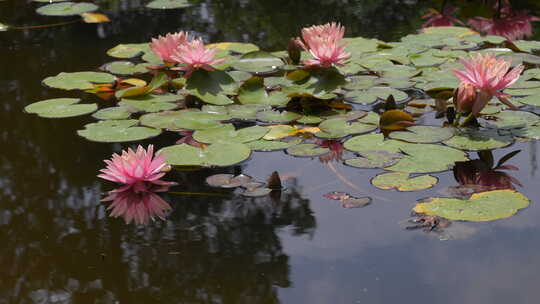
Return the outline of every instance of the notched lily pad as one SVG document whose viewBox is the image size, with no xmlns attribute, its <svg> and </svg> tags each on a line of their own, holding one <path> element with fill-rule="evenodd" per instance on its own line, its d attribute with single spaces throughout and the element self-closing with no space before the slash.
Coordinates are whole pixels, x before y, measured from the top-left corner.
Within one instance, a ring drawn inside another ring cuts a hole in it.
<svg viewBox="0 0 540 304">
<path fill-rule="evenodd" d="M 484 125 L 487 127 L 492 127 L 502 129 L 522 128 L 528 126 L 533 125 L 540 122 L 540 117 L 534 113 L 523 111 L 503 111 L 494 115 L 495 120 L 485 121 Z"/>
<path fill-rule="evenodd" d="M 257 113 L 257 119 L 262 122 L 269 123 L 288 123 L 296 120 L 302 117 L 302 115 L 297 113 L 286 111 L 278 112 L 280 111 L 267 110 L 269 111 L 262 111 Z"/>
<path fill-rule="evenodd" d="M 385 151 L 379 151 L 375 150 L 371 151 L 367 150 L 359 153 L 362 157 L 354 158 L 345 160 L 345 164 L 353 167 L 364 168 L 384 168 L 395 164 L 399 159 L 403 157 L 403 154 Z"/>
<path fill-rule="evenodd" d="M 395 189 L 399 191 L 414 191 L 427 189 L 432 187 L 439 182 L 437 178 L 430 175 L 423 175 L 415 177 L 410 177 L 409 173 L 399 172 L 393 172 L 387 173 L 380 174 L 375 177 L 370 182 L 376 187 L 384 190 Z"/>
<path fill-rule="evenodd" d="M 50 118 L 61 118 L 78 116 L 88 114 L 93 112 L 97 110 L 97 104 L 78 104 L 80 100 L 79 98 L 57 98 L 53 99 L 45 100 L 33 103 L 25 107 L 25 111 L 28 113 L 32 113 L 36 114 L 41 117 Z"/>
<path fill-rule="evenodd" d="M 140 43 L 136 44 L 120 44 L 108 50 L 107 49 L 107 54 L 112 57 L 125 59 L 132 58 L 147 52 L 151 52 L 150 49 L 149 43 Z"/>
<path fill-rule="evenodd" d="M 495 149 L 505 147 L 513 143 L 514 141 L 511 135 L 500 135 L 497 130 L 493 130 L 487 129 L 482 130 L 466 129 L 463 133 L 459 134 L 448 140 L 444 141 L 444 144 L 456 148 L 469 151 L 475 151 Z"/>
<path fill-rule="evenodd" d="M 192 110 L 186 111 L 169 111 L 142 115 L 140 119 L 142 125 L 158 128 L 173 130 L 189 129 L 190 130 L 200 130 L 214 128 L 222 126 L 221 121 L 230 119 L 229 114 L 215 114 Z"/>
<path fill-rule="evenodd" d="M 302 139 L 290 140 L 291 141 L 277 140 L 268 140 L 262 139 L 260 140 L 252 141 L 247 143 L 248 147 L 255 151 L 264 151 L 262 152 L 270 151 L 281 150 L 289 148 L 299 144 L 302 142 Z"/>
<path fill-rule="evenodd" d="M 327 148 L 323 148 L 317 145 L 313 144 L 300 144 L 295 146 L 294 146 L 287 149 L 286 152 L 290 155 L 300 157 L 313 157 L 322 155 L 327 154 L 331 150 Z"/>
<path fill-rule="evenodd" d="M 240 129 L 236 131 L 234 125 L 228 124 L 221 127 L 203 130 L 198 130 L 194 132 L 193 137 L 196 140 L 203 143 L 217 143 L 221 142 L 238 143 L 245 143 L 257 140 L 263 137 L 269 130 L 266 128 L 259 126 L 254 126 Z"/>
<path fill-rule="evenodd" d="M 412 126 L 403 131 L 398 131 L 390 133 L 389 138 L 401 140 L 413 143 L 435 143 L 443 141 L 448 139 L 452 137 L 454 133 L 453 129 L 449 128 L 445 128 L 434 126 Z"/>
<path fill-rule="evenodd" d="M 100 7 L 92 3 L 80 2 L 76 3 L 72 2 L 64 2 L 60 3 L 55 3 L 39 7 L 36 11 L 38 14 L 50 16 L 66 16 L 79 15 L 85 13 L 91 12 L 96 10 Z"/>
<path fill-rule="evenodd" d="M 233 64 L 233 68 L 239 71 L 249 72 L 256 73 L 260 73 L 271 72 L 276 70 L 280 67 L 284 65 L 284 62 L 278 57 L 266 52 L 262 51 L 254 51 L 245 54 L 241 56 L 239 60 Z"/>
<path fill-rule="evenodd" d="M 70 73 L 62 72 L 57 75 L 48 77 L 43 80 L 43 84 L 53 88 L 68 90 L 78 89 L 81 90 L 85 90 L 94 88 L 93 83 L 112 83 L 115 81 L 115 77 L 111 74 L 99 72 L 74 72 Z"/>
<path fill-rule="evenodd" d="M 147 68 L 148 64 L 147 63 L 135 64 L 131 62 L 127 61 L 116 61 L 105 65 L 104 69 L 109 72 L 113 74 L 122 75 L 130 75 L 144 73 L 148 72 Z"/>
<path fill-rule="evenodd" d="M 169 146 L 162 149 L 160 151 L 165 157 L 168 164 L 179 166 L 230 166 L 241 162 L 249 158 L 251 154 L 251 150 L 244 144 L 232 143 L 217 143 L 209 145 L 207 148 L 199 148 L 185 144 Z"/>
<path fill-rule="evenodd" d="M 156 0 L 149 2 L 146 6 L 146 7 L 156 9 L 172 9 L 183 8 L 191 6 L 191 4 L 186 0 Z"/>
<path fill-rule="evenodd" d="M 154 137 L 160 134 L 162 130 L 146 127 L 136 126 L 138 122 L 137 120 L 107 120 L 94 123 L 86 124 L 85 129 L 77 131 L 79 135 L 91 141 L 102 142 L 125 142 L 136 141 Z"/>
<path fill-rule="evenodd" d="M 108 120 L 113 119 L 117 120 L 122 119 L 127 119 L 130 117 L 131 113 L 127 108 L 123 107 L 107 107 L 109 108 L 104 108 L 94 113 L 92 116 L 97 119 L 104 120 Z"/>
<path fill-rule="evenodd" d="M 440 145 L 430 144 L 409 144 L 404 146 L 400 147 L 400 151 L 406 155 L 395 164 L 395 165 L 385 168 L 386 170 L 399 172 L 414 173 L 425 173 L 440 172 L 448 170 L 455 162 L 468 160 L 466 153 L 460 150 Z"/>
<path fill-rule="evenodd" d="M 235 176 L 231 174 L 216 174 L 206 178 L 206 183 L 213 187 L 232 188 L 239 187 L 251 182 L 252 178 L 249 176 L 241 174 L 242 175 Z"/>
<path fill-rule="evenodd" d="M 496 190 L 472 194 L 469 200 L 463 200 L 452 198 L 435 197 L 428 201 L 423 202 L 416 205 L 413 210 L 418 213 L 421 213 L 443 217 L 452 220 L 475 221 L 490 221 L 509 217 L 515 214 L 519 210 L 525 208 L 529 205 L 529 199 L 519 192 L 512 190 Z"/>
</svg>

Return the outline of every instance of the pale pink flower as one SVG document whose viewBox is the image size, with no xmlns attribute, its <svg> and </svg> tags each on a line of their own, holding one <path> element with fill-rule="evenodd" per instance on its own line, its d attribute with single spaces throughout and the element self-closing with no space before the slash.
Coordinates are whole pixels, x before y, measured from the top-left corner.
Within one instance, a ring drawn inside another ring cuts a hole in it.
<svg viewBox="0 0 540 304">
<path fill-rule="evenodd" d="M 511 41 L 520 39 L 532 36 L 532 27 L 531 22 L 536 21 L 540 21 L 538 17 L 529 15 L 527 11 L 521 10 L 513 10 L 507 1 L 504 7 L 500 9 L 500 17 L 489 19 L 481 17 L 476 17 L 468 21 L 468 25 L 472 27 L 475 30 L 484 34 L 497 35 L 502 36 Z"/>
<path fill-rule="evenodd" d="M 461 82 L 457 89 L 455 90 L 453 99 L 453 103 L 457 112 L 466 113 L 471 112 L 476 100 L 477 96 L 476 89 L 473 84 L 466 82 Z"/>
<path fill-rule="evenodd" d="M 423 16 L 422 15 L 422 19 L 429 19 L 424 23 L 422 24 L 422 28 L 431 27 L 448 26 L 452 26 L 456 24 L 464 24 L 459 20 L 452 16 L 456 9 L 455 8 L 447 7 L 442 13 L 432 8 L 430 8 L 428 13 Z"/>
<path fill-rule="evenodd" d="M 152 37 L 152 41 L 150 45 L 151 50 L 160 58 L 167 63 L 174 63 L 175 61 L 171 57 L 178 46 L 184 44 L 188 38 L 188 34 L 182 31 L 180 32 L 171 34 L 170 32 L 164 36 L 159 36 L 157 39 Z"/>
<path fill-rule="evenodd" d="M 112 202 L 107 209 L 111 210 L 110 217 L 123 217 L 126 223 L 128 224 L 133 221 L 137 224 L 146 224 L 155 218 L 165 219 L 165 213 L 172 209 L 169 204 L 153 191 L 165 191 L 169 188 L 165 186 L 155 190 L 135 192 L 132 188 L 123 190 L 119 189 L 110 191 L 107 197 L 101 201 L 112 201 Z"/>
<path fill-rule="evenodd" d="M 124 184 L 126 185 L 118 189 L 119 192 L 129 189 L 131 189 L 135 192 L 141 192 L 148 191 L 153 185 L 162 186 L 169 186 L 176 183 L 159 180 L 165 175 L 165 172 L 170 170 L 170 166 L 166 164 L 164 157 L 160 155 L 153 156 L 153 145 L 149 145 L 147 152 L 140 144 L 135 152 L 130 148 L 126 151 L 122 151 L 122 155 L 113 154 L 112 159 L 103 161 L 108 165 L 105 169 L 101 169 L 98 177 L 115 182 Z"/>
<path fill-rule="evenodd" d="M 302 29 L 302 38 L 296 38 L 296 42 L 305 50 L 309 52 L 315 58 L 303 61 L 304 65 L 309 66 L 329 67 L 335 65 L 340 65 L 352 55 L 350 53 L 345 51 L 346 45 L 342 40 L 344 35 L 345 28 L 339 24 L 333 22 L 322 25 L 318 25 L 305 28 Z"/>
<path fill-rule="evenodd" d="M 190 41 L 187 41 L 176 48 L 171 57 L 174 61 L 183 65 L 172 69 L 186 71 L 186 78 L 194 71 L 201 68 L 210 71 L 214 70 L 213 69 L 212 65 L 220 64 L 226 60 L 224 58 L 218 59 L 214 59 L 217 51 L 212 48 L 206 48 L 201 38 Z"/>
<path fill-rule="evenodd" d="M 476 117 L 489 101 L 495 96 L 503 103 L 512 108 L 516 108 L 505 98 L 509 96 L 501 91 L 516 82 L 524 68 L 521 64 L 510 70 L 510 63 L 504 59 L 498 59 L 492 54 L 485 55 L 479 54 L 468 59 L 459 59 L 465 68 L 465 71 L 454 69 L 453 72 L 462 82 L 472 84 L 477 91 L 476 99 L 471 110 Z"/>
</svg>

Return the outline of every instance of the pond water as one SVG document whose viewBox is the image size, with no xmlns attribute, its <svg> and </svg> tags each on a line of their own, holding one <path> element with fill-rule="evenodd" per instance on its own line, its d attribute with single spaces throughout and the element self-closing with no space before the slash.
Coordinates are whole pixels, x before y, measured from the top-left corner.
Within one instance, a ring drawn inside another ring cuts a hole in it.
<svg viewBox="0 0 540 304">
<path fill-rule="evenodd" d="M 540 264 L 540 223 L 537 142 L 519 143 L 494 152 L 496 160 L 510 151 L 523 150 L 510 162 L 521 169 L 512 174 L 522 182 L 521 192 L 531 199 L 530 206 L 509 219 L 476 223 L 454 222 L 443 234 L 403 229 L 418 198 L 417 192 L 382 191 L 372 186 L 369 180 L 381 171 L 352 169 L 338 161 L 323 162 L 316 158 L 293 158 L 282 152 L 254 153 L 249 161 L 232 167 L 189 171 L 174 170 L 166 178 L 180 184 L 162 197 L 174 208 L 166 220 L 153 222 L 146 226 L 126 225 L 121 219 L 108 217 L 105 204 L 99 202 L 112 185 L 96 178 L 104 159 L 130 145 L 91 143 L 74 132 L 93 118 L 45 119 L 23 113 L 23 108 L 31 102 L 70 95 L 42 86 L 40 80 L 60 72 L 91 70 L 111 60 L 104 52 L 120 43 L 146 42 L 157 35 L 180 30 L 195 30 L 208 41 L 237 41 L 252 42 L 267 50 L 284 50 L 288 37 L 297 36 L 300 27 L 336 20 L 347 26 L 347 36 L 361 36 L 393 41 L 420 28 L 419 13 L 431 5 L 414 1 L 214 1 L 208 0 L 183 10 L 157 11 L 142 8 L 141 1 L 96 1 L 114 22 L 97 25 L 79 23 L 58 27 L 0 32 L 0 141 L 2 148 L 0 155 L 0 251 L 0 303 L 442 303 L 534 303 L 539 298 Z M 263 180 L 276 170 L 284 177 L 285 191 L 276 197 L 246 198 L 229 189 L 218 190 L 205 185 L 205 178 L 217 172 L 251 175 Z M 17 0 L 0 1 L 0 22 L 20 26 L 62 22 L 70 19 L 39 16 L 35 14 L 36 3 Z M 347 209 L 323 196 L 334 190 L 373 198 L 372 203 L 364 208 Z M 448 186 L 456 185 L 451 171 L 435 174 L 441 180 L 434 188 L 422 191 L 422 196 L 440 196 Z M 171 135 L 142 142 L 164 147 L 177 138 Z M 107 103 L 87 93 L 85 100 Z"/>
</svg>

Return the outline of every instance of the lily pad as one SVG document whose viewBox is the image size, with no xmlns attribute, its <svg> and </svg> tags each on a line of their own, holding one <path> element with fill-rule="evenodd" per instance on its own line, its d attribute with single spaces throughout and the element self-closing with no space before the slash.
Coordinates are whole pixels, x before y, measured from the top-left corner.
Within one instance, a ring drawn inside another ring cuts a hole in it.
<svg viewBox="0 0 540 304">
<path fill-rule="evenodd" d="M 246 145 L 237 143 L 217 143 L 208 146 L 206 149 L 191 146 L 186 144 L 176 145 L 163 148 L 159 152 L 164 155 L 168 164 L 179 166 L 230 166 L 241 162 L 249 158 L 251 154 L 251 150 Z"/>
<path fill-rule="evenodd" d="M 391 94 L 396 101 L 401 101 L 407 98 L 409 96 L 404 92 L 393 88 L 387 87 L 373 87 L 367 90 L 351 91 L 345 94 L 345 99 L 350 102 L 361 104 L 370 104 L 380 99 L 386 100 Z"/>
<path fill-rule="evenodd" d="M 172 9 L 183 8 L 191 6 L 191 4 L 186 0 L 154 0 L 147 4 L 146 7 L 156 9 Z"/>
<path fill-rule="evenodd" d="M 25 107 L 25 111 L 28 113 L 32 113 L 36 114 L 41 117 L 50 118 L 61 118 L 78 116 L 88 114 L 93 112 L 97 110 L 97 104 L 78 104 L 80 100 L 79 98 L 57 98 L 40 101 L 32 104 Z"/>
<path fill-rule="evenodd" d="M 443 143 L 447 145 L 462 150 L 473 151 L 490 150 L 505 147 L 513 143 L 513 138 L 509 135 L 500 135 L 497 130 L 480 130 L 468 129 L 462 133 L 457 135 Z"/>
<path fill-rule="evenodd" d="M 120 44 L 108 50 L 107 54 L 112 57 L 125 59 L 132 58 L 147 52 L 151 52 L 150 49 L 149 43 L 139 43 L 137 44 Z"/>
<path fill-rule="evenodd" d="M 221 105 L 231 104 L 234 102 L 226 96 L 236 94 L 237 86 L 233 78 L 228 74 L 226 72 L 217 70 L 213 71 L 207 71 L 203 69 L 200 69 L 192 73 L 192 74 L 187 81 L 186 85 L 186 89 L 188 93 L 197 97 L 208 104 Z"/>
<path fill-rule="evenodd" d="M 252 141 L 245 144 L 250 148 L 255 151 L 263 151 L 265 152 L 270 151 L 281 150 L 289 148 L 299 144 L 302 142 L 302 139 L 290 140 L 291 141 L 273 140 L 268 140 L 262 139 L 260 140 Z"/>
<path fill-rule="evenodd" d="M 262 111 L 271 110 L 271 106 L 267 105 L 252 104 L 242 105 L 235 104 L 227 106 L 227 110 L 232 119 L 249 120 L 256 120 L 258 111 Z"/>
<path fill-rule="evenodd" d="M 443 141 L 448 139 L 452 137 L 454 133 L 453 129 L 449 128 L 445 128 L 434 126 L 412 126 L 408 127 L 406 131 L 398 131 L 390 133 L 389 138 L 401 140 L 413 143 L 435 143 Z"/>
<path fill-rule="evenodd" d="M 536 114 L 524 111 L 503 111 L 494 115 L 493 115 L 496 119 L 495 121 L 491 120 L 484 122 L 485 127 L 495 127 L 501 129 L 505 129 L 520 128 L 536 124 L 536 123 L 540 122 L 540 117 Z"/>
<path fill-rule="evenodd" d="M 308 73 L 304 70 L 297 70 L 288 75 L 289 78 L 292 75 L 304 75 L 307 77 L 300 77 L 301 79 L 295 80 L 294 85 L 283 88 L 283 92 L 292 97 L 300 97 L 307 96 L 322 99 L 331 99 L 336 96 L 333 92 L 346 84 L 345 77 L 336 70 L 337 69 L 329 69 L 313 70 Z"/>
<path fill-rule="evenodd" d="M 294 146 L 287 149 L 286 152 L 290 155 L 300 157 L 313 157 L 322 155 L 327 154 L 331 150 L 327 148 L 323 148 L 317 145 L 313 144 L 300 144 L 295 146 Z"/>
<path fill-rule="evenodd" d="M 147 63 L 135 64 L 131 62 L 127 61 L 116 61 L 105 65 L 105 70 L 113 74 L 122 75 L 130 75 L 149 72 L 147 68 L 148 64 Z"/>
<path fill-rule="evenodd" d="M 262 73 L 271 72 L 276 70 L 280 67 L 284 65 L 284 62 L 278 57 L 266 52 L 262 51 L 254 51 L 245 54 L 241 56 L 239 60 L 233 64 L 233 68 L 239 71 L 249 72 L 254 73 Z"/>
<path fill-rule="evenodd" d="M 130 108 L 135 109 L 135 111 L 141 111 L 150 113 L 163 111 L 172 110 L 178 107 L 179 105 L 171 102 L 177 101 L 183 99 L 183 96 L 172 94 L 157 95 L 153 94 L 149 94 L 147 95 L 140 96 L 129 98 L 123 98 L 119 103 L 119 105 Z"/>
<path fill-rule="evenodd" d="M 283 112 L 269 110 L 267 111 L 262 111 L 257 113 L 257 119 L 262 122 L 271 123 L 288 123 L 296 120 L 303 116 L 302 115 L 297 113 L 286 111 L 281 111 Z"/>
<path fill-rule="evenodd" d="M 96 10 L 100 7 L 92 3 L 80 2 L 76 3 L 72 2 L 64 2 L 60 3 L 55 3 L 39 7 L 36 11 L 38 14 L 50 16 L 66 16 L 79 15 L 83 13 L 91 12 Z"/>
<path fill-rule="evenodd" d="M 231 52 L 243 54 L 251 52 L 258 51 L 259 47 L 251 43 L 233 42 L 221 42 L 219 43 L 215 43 L 207 45 L 207 47 Z"/>
<path fill-rule="evenodd" d="M 423 175 L 415 177 L 410 177 L 409 173 L 397 172 L 392 172 L 390 173 L 386 173 L 380 174 L 373 178 L 371 182 L 376 188 L 387 190 L 391 189 L 395 189 L 399 191 L 414 191 L 427 189 L 432 187 L 439 182 L 437 178 L 430 175 Z"/>
<path fill-rule="evenodd" d="M 216 187 L 229 188 L 233 188 L 242 186 L 247 183 L 251 182 L 252 178 L 249 176 L 241 174 L 242 175 L 235 176 L 231 174 L 216 174 L 206 178 L 206 183 L 211 186 Z"/>
<path fill-rule="evenodd" d="M 268 129 L 260 126 L 254 126 L 240 129 L 236 131 L 232 124 L 227 124 L 221 127 L 203 130 L 198 130 L 194 132 L 193 137 L 196 140 L 203 143 L 244 143 L 260 139 L 268 132 Z"/>
<path fill-rule="evenodd" d="M 399 161 L 399 159 L 403 157 L 403 154 L 393 152 L 383 151 L 379 151 L 375 150 L 371 151 L 367 150 L 359 153 L 362 157 L 354 158 L 345 160 L 345 164 L 353 167 L 364 168 L 384 168 L 393 165 Z"/>
<path fill-rule="evenodd" d="M 335 118 L 333 119 L 328 119 L 319 124 L 319 128 L 323 131 L 315 133 L 315 136 L 322 138 L 341 138 L 352 134 L 356 134 L 367 133 L 372 131 L 376 129 L 377 127 L 373 125 L 356 122 L 350 122 L 343 118 Z"/>
<path fill-rule="evenodd" d="M 515 214 L 519 210 L 525 208 L 529 205 L 529 199 L 519 192 L 512 190 L 497 190 L 472 194 L 469 200 L 463 200 L 452 198 L 447 198 L 435 197 L 426 202 L 419 203 L 413 208 L 414 212 L 443 217 L 452 220 L 477 221 L 490 221 L 509 217 Z"/>
<path fill-rule="evenodd" d="M 62 72 L 57 75 L 48 77 L 43 80 L 43 84 L 53 88 L 68 90 L 78 89 L 81 90 L 85 90 L 94 88 L 93 83 L 112 83 L 115 81 L 115 77 L 111 74 L 99 72 L 78 72 L 68 73 Z"/>
<path fill-rule="evenodd" d="M 260 77 L 253 77 L 243 83 L 238 92 L 238 100 L 243 104 L 266 104 L 275 106 L 279 106 L 286 105 L 290 99 L 286 94 L 280 91 L 276 91 L 268 93 L 265 88 L 264 83 L 264 79 Z"/>
<path fill-rule="evenodd" d="M 241 193 L 241 195 L 249 197 L 259 197 L 269 195 L 271 191 L 272 193 L 272 189 L 268 188 L 260 187 L 259 188 L 251 189 L 249 189 Z"/>
<path fill-rule="evenodd" d="M 146 114 L 140 117 L 141 124 L 150 127 L 167 129 L 172 130 L 180 130 L 184 129 L 195 130 L 200 130 L 214 128 L 222 126 L 221 121 L 224 120 L 228 120 L 231 116 L 224 114 L 215 114 L 192 110 L 190 111 L 170 111 Z"/>
<path fill-rule="evenodd" d="M 92 116 L 97 119 L 104 120 L 114 119 L 116 120 L 123 119 L 127 119 L 130 117 L 131 113 L 127 108 L 123 107 L 107 107 L 109 108 L 104 108 L 94 113 Z"/>
<path fill-rule="evenodd" d="M 136 126 L 138 122 L 137 120 L 107 120 L 94 123 L 86 124 L 84 129 L 76 132 L 81 136 L 91 141 L 102 142 L 125 142 L 136 141 L 154 137 L 160 134 L 161 130 L 152 128 Z"/>
<path fill-rule="evenodd" d="M 367 134 L 353 137 L 344 142 L 344 148 L 350 151 L 357 152 L 362 152 L 375 150 L 376 151 L 384 151 L 397 153 L 400 152 L 403 147 L 411 144 L 401 141 L 390 139 L 384 139 L 383 134 Z"/>
<path fill-rule="evenodd" d="M 430 144 L 409 144 L 404 146 L 400 147 L 400 151 L 406 155 L 396 163 L 397 164 L 385 168 L 386 170 L 399 172 L 416 173 L 428 173 L 446 171 L 457 161 L 464 161 L 468 160 L 467 155 L 465 152 L 452 148 L 440 145 Z"/>
</svg>

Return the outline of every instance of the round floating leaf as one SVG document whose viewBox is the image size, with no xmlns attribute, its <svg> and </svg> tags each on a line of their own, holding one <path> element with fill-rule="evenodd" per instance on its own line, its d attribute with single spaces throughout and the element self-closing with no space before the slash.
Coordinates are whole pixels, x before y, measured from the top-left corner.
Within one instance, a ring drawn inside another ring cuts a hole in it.
<svg viewBox="0 0 540 304">
<path fill-rule="evenodd" d="M 93 112 L 97 110 L 97 104 L 77 104 L 81 100 L 78 98 L 55 98 L 57 99 L 52 99 L 40 101 L 29 105 L 24 108 L 27 113 L 34 113 L 41 117 L 50 118 L 61 118 L 78 116 L 88 114 Z"/>
<path fill-rule="evenodd" d="M 396 163 L 403 155 L 399 153 L 390 152 L 386 151 L 378 151 L 376 150 L 372 151 L 368 151 L 358 152 L 362 157 L 349 159 L 345 160 L 345 164 L 351 166 L 361 168 L 384 168 L 392 165 Z"/>
<path fill-rule="evenodd" d="M 158 128 L 173 130 L 189 129 L 192 130 L 201 130 L 219 127 L 223 124 L 219 121 L 231 119 L 229 115 L 219 114 L 215 114 L 197 111 L 175 111 L 145 114 L 140 119 L 142 125 Z"/>
<path fill-rule="evenodd" d="M 416 173 L 426 173 L 446 171 L 457 161 L 464 161 L 468 160 L 467 155 L 465 152 L 445 146 L 432 144 L 409 144 L 401 147 L 400 150 L 406 155 L 398 161 L 395 165 L 384 168 L 387 170 L 399 172 Z"/>
<path fill-rule="evenodd" d="M 353 76 L 355 77 L 350 77 L 345 85 L 343 85 L 343 89 L 350 90 L 365 90 L 370 88 L 374 86 L 378 78 L 374 76 Z"/>
<path fill-rule="evenodd" d="M 298 123 L 307 124 L 316 124 L 320 123 L 323 119 L 321 117 L 308 115 L 306 117 L 306 115 L 297 120 Z"/>
<path fill-rule="evenodd" d="M 404 92 L 393 88 L 387 87 L 373 87 L 367 90 L 351 91 L 345 94 L 346 100 L 354 103 L 363 104 L 369 104 L 374 102 L 378 99 L 386 100 L 391 94 L 396 101 L 401 101 L 407 98 L 409 96 Z"/>
<path fill-rule="evenodd" d="M 199 69 L 190 76 L 186 83 L 186 89 L 188 93 L 197 97 L 207 103 L 217 105 L 222 105 L 231 104 L 234 102 L 225 95 L 230 95 L 236 94 L 237 85 L 234 80 L 230 75 L 223 71 L 217 70 L 211 71 L 207 71 L 203 69 Z"/>
<path fill-rule="evenodd" d="M 539 116 L 533 113 L 528 112 L 524 111 L 503 111 L 493 116 L 497 119 L 494 121 L 490 120 L 485 122 L 486 127 L 495 127 L 501 129 L 505 129 L 520 128 L 536 124 L 536 123 L 540 122 Z"/>
<path fill-rule="evenodd" d="M 247 143 L 248 147 L 255 151 L 270 151 L 281 150 L 289 148 L 299 144 L 302 142 L 302 139 L 298 139 L 289 141 L 269 140 L 266 140 L 262 139 L 260 140 L 252 141 Z"/>
<path fill-rule="evenodd" d="M 246 145 L 235 143 L 217 143 L 208 146 L 206 149 L 199 148 L 184 144 L 171 146 L 161 149 L 160 151 L 165 157 L 168 164 L 182 166 L 230 166 L 246 160 L 250 157 L 251 151 Z"/>
<path fill-rule="evenodd" d="M 296 120 L 303 116 L 295 112 L 281 111 L 283 112 L 267 110 L 269 111 L 262 111 L 257 113 L 257 119 L 260 121 L 270 123 L 288 123 Z"/>
<path fill-rule="evenodd" d="M 96 10 L 100 7 L 92 3 L 78 2 L 80 3 L 68 2 L 64 2 L 62 3 L 55 3 L 43 6 L 37 9 L 36 11 L 38 14 L 50 16 L 64 16 L 79 15 L 83 13 L 91 12 Z"/>
<path fill-rule="evenodd" d="M 389 137 L 393 139 L 397 139 L 409 142 L 416 143 L 435 143 L 443 141 L 448 139 L 452 137 L 454 133 L 453 129 L 449 128 L 445 128 L 433 126 L 412 126 L 408 127 L 406 131 L 398 131 L 390 133 Z"/>
<path fill-rule="evenodd" d="M 136 109 L 134 110 L 152 113 L 150 112 L 158 112 L 163 111 L 172 110 L 178 107 L 178 105 L 170 102 L 178 101 L 184 98 L 181 95 L 169 94 L 160 95 L 150 94 L 147 95 L 140 96 L 129 98 L 123 98 L 118 104 L 125 107 Z"/>
<path fill-rule="evenodd" d="M 426 189 L 433 187 L 438 181 L 437 178 L 430 175 L 424 175 L 410 178 L 409 173 L 397 172 L 392 172 L 390 173 L 386 173 L 380 174 L 373 178 L 371 182 L 375 187 L 386 190 L 393 189 L 400 191 L 414 191 Z"/>
<path fill-rule="evenodd" d="M 147 4 L 146 7 L 156 9 L 172 9 L 183 8 L 191 6 L 191 4 L 186 0 L 154 0 Z"/>
<path fill-rule="evenodd" d="M 322 155 L 327 154 L 331 150 L 327 148 L 322 148 L 317 145 L 313 144 L 300 144 L 295 146 L 294 146 L 287 149 L 286 152 L 290 155 L 301 157 L 313 157 Z"/>
<path fill-rule="evenodd" d="M 512 216 L 519 210 L 525 208 L 529 205 L 529 199 L 519 192 L 512 190 L 497 190 L 472 194 L 469 200 L 463 200 L 452 198 L 446 198 L 436 197 L 426 202 L 418 203 L 413 210 L 418 213 L 438 216 L 452 220 L 475 221 L 488 221 L 505 218 Z"/>
<path fill-rule="evenodd" d="M 213 187 L 232 188 L 239 187 L 252 181 L 252 177 L 242 174 L 235 177 L 234 175 L 230 174 L 216 174 L 206 178 L 206 183 Z"/>
<path fill-rule="evenodd" d="M 78 72 L 68 73 L 62 72 L 55 76 L 48 77 L 43 80 L 43 84 L 53 88 L 68 90 L 78 89 L 83 90 L 95 88 L 94 87 L 93 83 L 112 83 L 115 81 L 115 77 L 111 74 L 98 72 Z"/>
<path fill-rule="evenodd" d="M 260 77 L 253 77 L 243 83 L 238 92 L 238 100 L 243 104 L 265 104 L 277 106 L 286 105 L 290 99 L 286 94 L 280 91 L 277 91 L 269 93 L 266 90 L 264 84 L 264 79 Z"/>
<path fill-rule="evenodd" d="M 473 151 L 488 150 L 500 148 L 505 147 L 513 143 L 513 138 L 509 135 L 501 135 L 495 130 L 481 130 L 467 129 L 464 133 L 458 134 L 452 138 L 444 142 L 446 145 L 463 150 Z"/>
<path fill-rule="evenodd" d="M 353 137 L 344 142 L 344 148 L 350 151 L 357 152 L 363 152 L 372 150 L 381 151 L 394 152 L 396 153 L 401 152 L 401 149 L 406 146 L 411 144 L 404 142 L 396 140 L 388 139 L 385 140 L 383 134 L 367 134 Z"/>
<path fill-rule="evenodd" d="M 520 129 L 519 131 L 521 132 L 515 132 L 518 134 L 515 134 L 516 136 L 533 140 L 540 140 L 540 126 L 531 126 L 524 129 Z"/>
<path fill-rule="evenodd" d="M 319 132 L 314 135 L 321 138 L 341 138 L 353 134 L 358 134 L 370 132 L 376 129 L 376 126 L 362 123 L 358 122 L 349 122 L 344 118 L 335 118 L 326 120 L 319 124 L 319 128 L 324 132 Z"/>
<path fill-rule="evenodd" d="M 117 58 L 132 58 L 137 56 L 143 53 L 151 52 L 150 47 L 148 43 L 141 43 L 137 44 L 120 44 L 108 50 L 107 53 L 109 56 Z"/>
<path fill-rule="evenodd" d="M 106 120 L 84 125 L 85 129 L 77 131 L 79 135 L 89 140 L 99 142 L 125 142 L 136 141 L 154 137 L 160 134 L 161 130 L 152 128 L 135 126 L 139 122 L 136 120 Z"/>
<path fill-rule="evenodd" d="M 271 107 L 267 105 L 260 105 L 254 104 L 242 105 L 235 104 L 227 106 L 227 110 L 231 118 L 245 120 L 255 120 L 259 111 L 271 110 Z"/>
<path fill-rule="evenodd" d="M 280 58 L 273 55 L 269 53 L 262 51 L 254 51 L 245 54 L 241 56 L 239 60 L 233 64 L 233 68 L 240 71 L 250 72 L 254 73 L 258 73 L 271 72 L 284 65 L 284 62 Z"/>
<path fill-rule="evenodd" d="M 252 78 L 252 74 L 247 72 L 239 71 L 228 71 L 230 72 L 226 72 L 234 79 L 235 82 L 244 82 Z"/>
<path fill-rule="evenodd" d="M 244 143 L 260 139 L 268 132 L 268 129 L 260 126 L 254 126 L 240 129 L 236 131 L 232 124 L 228 124 L 221 127 L 203 130 L 198 130 L 194 132 L 193 137 L 197 141 L 205 143 Z"/>
<path fill-rule="evenodd" d="M 149 72 L 147 68 L 148 64 L 147 63 L 137 64 L 133 64 L 132 62 L 126 61 L 116 61 L 111 63 L 110 63 L 105 66 L 105 70 L 111 73 L 119 75 L 131 75 L 140 73 L 144 73 Z"/>
<path fill-rule="evenodd" d="M 332 69 L 327 69 L 311 70 L 309 73 L 304 70 L 298 70 L 291 73 L 286 77 L 291 77 L 291 75 L 300 75 L 301 80 L 296 80 L 293 85 L 283 88 L 283 92 L 292 97 L 297 96 L 310 96 L 321 99 L 333 99 L 336 95 L 332 93 L 332 92 L 346 84 L 345 77 L 335 69 L 331 68 Z"/>
<path fill-rule="evenodd" d="M 241 193 L 241 195 L 249 197 L 259 197 L 269 195 L 272 190 L 273 189 L 265 188 L 256 188 L 254 189 L 250 189 L 245 191 Z"/>
<path fill-rule="evenodd" d="M 223 42 L 219 43 L 216 43 L 207 45 L 207 47 L 213 48 L 226 51 L 244 54 L 247 53 L 257 51 L 259 50 L 259 47 L 255 45 L 250 43 L 232 42 Z"/>
<path fill-rule="evenodd" d="M 92 116 L 97 119 L 104 120 L 114 119 L 115 120 L 123 119 L 127 119 L 130 117 L 131 113 L 127 108 L 123 107 L 111 107 L 107 108 L 104 108 L 94 113 Z"/>
<path fill-rule="evenodd" d="M 520 103 L 533 106 L 540 107 L 540 96 L 536 95 L 532 95 L 526 97 L 517 99 Z"/>
<path fill-rule="evenodd" d="M 511 95 L 516 96 L 523 96 L 536 95 L 540 94 L 540 88 L 525 88 L 523 89 L 506 89 L 505 92 Z"/>
</svg>

